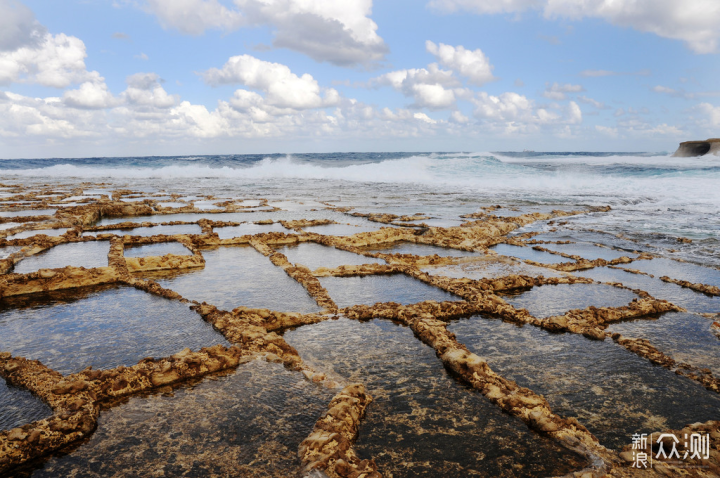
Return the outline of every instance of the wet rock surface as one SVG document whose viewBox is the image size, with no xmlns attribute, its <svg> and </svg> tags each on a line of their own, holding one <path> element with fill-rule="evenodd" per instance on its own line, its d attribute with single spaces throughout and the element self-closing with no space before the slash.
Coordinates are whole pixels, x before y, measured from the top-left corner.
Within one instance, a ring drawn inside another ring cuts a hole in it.
<svg viewBox="0 0 720 478">
<path fill-rule="evenodd" d="M 337 267 L 343 265 L 355 265 L 376 263 L 381 264 L 385 262 L 383 260 L 364 256 L 333 248 L 311 243 L 305 243 L 301 244 L 283 247 L 275 249 L 280 253 L 286 256 L 291 263 L 299 263 L 313 270 L 321 267 L 330 268 Z"/>
<path fill-rule="evenodd" d="M 418 256 L 429 256 L 437 254 L 442 257 L 467 257 L 478 256 L 477 252 L 445 248 L 422 244 L 402 242 L 385 247 L 368 247 L 364 249 L 371 252 L 379 252 L 387 254 L 410 254 Z"/>
<path fill-rule="evenodd" d="M 236 246 L 202 250 L 205 261 L 204 268 L 181 274 L 173 273 L 150 275 L 144 277 L 156 279 L 162 286 L 178 292 L 186 298 L 209 303 L 228 311 L 240 306 L 264 308 L 286 312 L 294 311 L 301 312 L 315 312 L 320 310 L 314 301 L 299 284 L 297 284 L 281 270 L 273 265 L 269 260 L 251 247 Z"/>
<path fill-rule="evenodd" d="M 558 264 L 563 262 L 566 260 L 561 256 L 551 254 L 547 252 L 535 250 L 531 248 L 504 244 L 500 244 L 490 249 L 499 254 L 525 260 L 531 260 L 543 264 Z"/>
<path fill-rule="evenodd" d="M 86 242 L 63 244 L 58 245 L 46 251 L 31 257 L 26 257 L 15 266 L 13 272 L 18 273 L 26 273 L 38 271 L 40 269 L 50 269 L 70 266 L 90 268 L 103 267 L 108 266 L 107 257 L 109 250 L 109 243 L 104 241 L 99 241 L 95 242 Z"/>
<path fill-rule="evenodd" d="M 334 277 L 320 278 L 320 282 L 328 291 L 340 307 L 346 307 L 358 304 L 372 305 L 378 302 L 394 302 L 402 304 L 410 304 L 426 300 L 449 301 L 459 299 L 456 296 L 403 275 L 396 274 L 392 275 L 375 275 L 360 277 Z"/>
<path fill-rule="evenodd" d="M 171 242 L 167 243 L 154 244 L 130 246 L 125 247 L 124 254 L 125 257 L 163 256 L 168 254 L 185 255 L 191 255 L 192 253 L 189 249 L 180 243 L 176 242 Z"/>
<path fill-rule="evenodd" d="M 625 306 L 633 300 L 639 298 L 636 294 L 630 291 L 602 284 L 560 284 L 556 285 L 546 285 L 525 291 L 521 290 L 502 293 L 503 298 L 509 303 L 517 308 L 526 308 L 531 315 L 539 318 L 543 318 L 555 315 L 562 315 L 566 312 L 573 309 L 583 309 L 590 306 L 603 307 L 618 307 Z"/>
<path fill-rule="evenodd" d="M 573 477 L 720 476 L 716 454 L 705 468 L 683 468 L 667 462 L 656 472 L 629 468 L 618 434 L 635 426 L 650 430 L 701 428 L 717 435 L 720 384 L 711 355 L 718 332 L 717 270 L 658 257 L 664 251 L 633 238 L 576 225 L 604 217 L 610 207 L 569 208 L 544 205 L 458 205 L 428 214 L 411 205 L 384 205 L 381 211 L 357 211 L 347 202 L 295 201 L 208 194 L 83 184 L 72 186 L 9 186 L 0 221 L 0 300 L 16 341 L 0 345 L 0 374 L 9 386 L 32 394 L 52 409 L 52 415 L 0 432 L 0 475 L 26 465 L 24 473 L 77 476 L 122 475 L 131 461 L 135 475 L 294 476 L 362 477 L 478 473 L 482 476 L 542 476 L 566 473 Z M 245 419 L 238 398 L 258 417 L 276 412 L 258 435 L 224 435 Z M 255 362 L 273 369 L 261 369 L 262 390 L 249 395 L 229 383 Z M 467 343 L 451 332 L 464 324 L 476 324 L 479 316 L 495 318 L 475 342 L 470 329 Z M 296 382 L 293 399 L 272 398 L 288 387 L 271 383 L 278 369 Z M 300 353 L 281 336 L 289 328 L 288 336 L 309 334 Z M 95 300 L 120 290 L 131 291 L 123 300 Z M 671 253 L 694 242 L 673 237 Z M 187 440 L 167 435 L 170 428 L 182 429 Z M 486 353 L 472 353 L 490 340 L 495 348 Z M 311 405 L 314 391 L 320 391 L 322 406 Z M 109 363 L 82 368 L 88 358 Z M 516 371 L 524 356 L 531 357 L 531 365 Z M 285 433 L 288 426 L 304 430 L 302 436 Z M 489 452 L 466 451 L 466 441 Z M 150 445 L 154 440 L 169 452 L 160 454 Z M 304 360 L 305 346 L 319 356 Z M 532 300 L 513 304 L 512 294 Z M 152 255 L 129 257 L 140 248 Z M 61 450 L 70 455 L 42 460 Z M 127 436 L 124 426 L 144 439 Z M 364 435 L 370 424 L 380 432 Z"/>
<path fill-rule="evenodd" d="M 68 476 L 80 477 L 103 476 L 274 476 L 303 477 L 297 450 L 301 442 L 310 432 L 332 396 L 332 392 L 304 379 L 302 375 L 286 370 L 283 366 L 254 359 L 235 371 L 210 377 L 199 383 L 166 388 L 152 395 L 135 397 L 115 403 L 101 414 L 96 432 L 68 455 L 50 458 L 41 468 L 24 476 L 43 477 Z"/>
<path fill-rule="evenodd" d="M 654 430 L 682 426 L 687 423 L 712 419 L 720 406 L 720 397 L 691 382 L 630 353 L 609 340 L 602 342 L 589 342 L 584 337 L 572 334 L 552 334 L 533 327 L 515 325 L 475 315 L 472 319 L 455 321 L 449 328 L 469 349 L 485 359 L 499 373 L 543 395 L 549 402 L 555 412 L 565 417 L 575 417 L 607 446 L 618 450 L 628 443 L 633 433 L 649 433 Z"/>
<path fill-rule="evenodd" d="M 297 349 L 305 362 L 351 381 L 364 383 L 373 394 L 373 402 L 368 406 L 355 449 L 360 458 L 374 458 L 382 471 L 397 477 L 425 476 L 430 477 L 459 476 L 543 476 L 560 475 L 583 466 L 583 459 L 559 447 L 550 440 L 533 434 L 518 420 L 504 414 L 480 394 L 469 390 L 444 372 L 432 349 L 417 341 L 409 329 L 387 321 L 357 322 L 342 318 L 338 320 L 304 327 L 285 333 L 286 340 Z"/>
<path fill-rule="evenodd" d="M 709 368 L 716 377 L 720 377 L 720 358 L 718 337 L 713 333 L 713 320 L 696 314 L 677 312 L 664 314 L 658 317 L 647 317 L 613 324 L 608 327 L 608 333 L 618 333 L 628 337 L 640 337 L 645 338 L 661 351 L 679 361 L 693 365 L 701 369 Z"/>
<path fill-rule="evenodd" d="M 5 300 L 0 312 L 0 350 L 40 361 L 44 364 L 64 374 L 79 372 L 90 365 L 95 369 L 106 369 L 133 365 L 145 357 L 166 357 L 189 347 L 194 349 L 217 344 L 229 345 L 226 340 L 185 305 L 127 287 L 119 288 L 107 286 L 96 288 L 76 289 L 71 292 L 46 293 L 42 298 L 23 296 Z"/>
</svg>

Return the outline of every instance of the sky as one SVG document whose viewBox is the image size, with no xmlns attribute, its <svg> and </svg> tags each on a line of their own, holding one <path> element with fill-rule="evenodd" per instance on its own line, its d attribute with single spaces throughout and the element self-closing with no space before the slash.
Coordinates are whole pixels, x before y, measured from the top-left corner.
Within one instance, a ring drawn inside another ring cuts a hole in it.
<svg viewBox="0 0 720 478">
<path fill-rule="evenodd" d="M 720 0 L 63 0 L 0 0 L 0 158 L 76 157 L 370 151 L 674 151 L 680 141 L 720 136 Z"/>
</svg>

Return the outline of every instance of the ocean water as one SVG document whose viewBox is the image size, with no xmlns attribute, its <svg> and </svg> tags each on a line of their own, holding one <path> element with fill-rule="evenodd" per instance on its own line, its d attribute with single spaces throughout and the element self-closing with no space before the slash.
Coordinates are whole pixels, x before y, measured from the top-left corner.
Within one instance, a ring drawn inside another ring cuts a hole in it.
<svg viewBox="0 0 720 478">
<path fill-rule="evenodd" d="M 579 229 L 595 228 L 613 234 L 622 234 L 649 246 L 653 252 L 665 253 L 670 248 L 678 251 L 670 254 L 707 265 L 719 266 L 720 217 L 716 213 L 720 206 L 720 158 L 713 156 L 693 158 L 674 158 L 665 153 L 356 153 L 119 158 L 0 160 L 0 176 L 9 183 L 66 183 L 72 179 L 87 181 L 108 181 L 137 190 L 151 192 L 180 190 L 190 196 L 210 191 L 218 197 L 266 198 L 277 201 L 293 199 L 312 201 L 321 198 L 336 205 L 349 204 L 364 212 L 424 213 L 439 219 L 458 219 L 458 215 L 474 212 L 480 207 L 495 204 L 517 207 L 524 211 L 611 205 L 612 212 L 566 219 L 570 226 Z M 680 236 L 692 239 L 693 244 L 678 244 L 675 239 Z"/>
<path fill-rule="evenodd" d="M 36 191 L 75 191 L 88 183 L 82 194 L 108 194 L 117 189 L 133 190 L 127 200 L 190 201 L 204 212 L 136 217 L 104 217 L 95 224 L 212 220 L 237 222 L 240 226 L 214 227 L 220 238 L 269 232 L 297 234 L 277 221 L 323 218 L 337 223 L 302 228 L 320 234 L 348 234 L 388 227 L 416 227 L 397 220 L 392 225 L 373 221 L 372 213 L 427 217 L 410 222 L 451 228 L 473 219 L 465 216 L 480 212 L 505 217 L 538 212 L 585 210 L 608 205 L 612 210 L 534 222 L 511 233 L 537 232 L 538 241 L 572 241 L 572 245 L 544 244 L 545 248 L 595 259 L 650 252 L 661 257 L 627 264 L 654 277 L 604 267 L 577 273 L 603 281 L 618 280 L 684 306 L 690 311 L 613 324 L 610 330 L 647 339 L 677 360 L 718 371 L 717 339 L 705 314 L 718 312 L 718 298 L 660 281 L 659 275 L 720 286 L 720 157 L 674 158 L 662 153 L 479 153 L 381 153 L 0 160 L 0 182 L 14 193 L 0 197 L 0 214 L 19 209 L 12 185 Z M 363 323 L 339 318 L 285 332 L 285 339 L 320 372 L 365 383 L 376 400 L 370 407 L 356 446 L 361 456 L 375 459 L 393 476 L 448 476 L 465 469 L 479 476 L 544 476 L 562 474 L 582 466 L 582 461 L 512 418 L 447 373 L 433 350 L 419 342 L 408 328 L 378 318 Z M 241 460 L 223 462 L 223 471 L 267 473 L 277 464 L 289 477 L 296 471 L 295 450 L 327 403 L 326 391 L 311 389 L 299 374 L 283 369 L 268 371 L 263 364 L 255 376 L 259 388 L 238 398 L 235 379 L 208 380 L 170 396 L 137 397 L 104 414 L 98 431 L 84 447 L 51 465 L 39 475 L 81 470 L 73 476 L 86 476 L 103 461 L 106 473 L 122 468 L 126 454 L 137 453 L 137 473 L 151 473 L 159 459 L 142 451 L 171 427 L 202 437 L 195 452 L 183 441 L 162 443 L 190 468 L 194 452 L 202 466 L 217 466 L 212 444 L 219 440 Z M 630 443 L 630 436 L 717 417 L 719 398 L 688 379 L 651 364 L 608 340 L 598 343 L 576 334 L 552 334 L 530 325 L 522 328 L 480 316 L 454 321 L 450 327 L 460 341 L 488 361 L 497 372 L 546 396 L 560 415 L 577 417 L 614 449 Z M 193 300 L 205 301 L 227 311 L 242 306 L 309 313 L 322 310 L 306 290 L 251 246 L 224 246 L 202 249 L 204 268 L 138 274 Z M 100 336 L 74 331 L 101 318 L 87 300 L 71 302 L 81 309 L 63 314 L 65 303 L 32 308 L 9 303 L 5 313 L 16 333 L 1 349 L 42 358 L 65 373 L 76 368 L 53 359 L 69 355 L 64 347 L 80 346 L 91 351 Z M 399 242 L 378 251 L 461 256 L 454 263 L 423 267 L 430 274 L 478 279 L 517 273 L 557 277 L 558 271 L 541 265 L 572 261 L 559 255 L 505 244 L 494 247 L 497 256 Z M 318 279 L 339 307 L 388 301 L 408 304 L 428 300 L 460 300 L 455 296 L 408 277 L 401 274 L 364 277 L 322 277 Z M 605 284 L 542 286 L 503 294 L 508 302 L 541 317 L 590 306 L 622 306 L 637 295 Z M 267 403 L 280 403 L 302 387 L 303 432 L 283 435 L 294 422 L 295 404 L 277 415 L 278 439 L 260 434 L 247 451 L 221 430 L 243 430 L 251 415 L 236 410 L 265 405 L 263 374 L 290 381 L 289 389 Z M 108 240 L 58 246 L 17 263 L 13 272 L 29 272 L 48 267 L 107 265 Z M 293 262 L 315 268 L 385 261 L 312 243 L 275 247 Z M 199 226 L 190 224 L 122 230 L 121 234 L 146 235 L 181 230 L 199 234 Z M 150 339 L 134 339 L 137 330 L 156 336 L 156 323 L 122 324 L 120 335 L 141 345 Z M 175 242 L 126 248 L 126 256 L 172 252 Z M 213 214 L 213 205 L 230 200 L 253 208 L 238 212 Z M 141 439 L 125 440 L 120 431 L 128 424 L 142 432 L 146 415 L 151 426 Z M 178 321 L 177 313 L 157 309 L 159 327 Z M 184 334 L 207 324 L 191 317 L 176 329 Z M 293 457 L 267 466 L 255 461 L 256 455 Z M 178 344 L 171 326 L 168 337 L 156 342 L 176 350 Z M 61 345 L 32 341 L 45 334 L 61 340 Z M 208 404 L 199 424 L 193 406 Z M 459 431 L 472 438 L 464 445 L 457 439 Z M 683 403 L 690 404 L 682 415 L 672 410 Z M 624 386 L 624 379 L 637 384 L 636 390 Z M 327 206 L 351 207 L 347 213 Z M 230 375 L 246 377 L 242 368 Z M 73 331 L 71 344 L 62 335 Z M 60 332 L 42 325 L 51 322 Z"/>
</svg>

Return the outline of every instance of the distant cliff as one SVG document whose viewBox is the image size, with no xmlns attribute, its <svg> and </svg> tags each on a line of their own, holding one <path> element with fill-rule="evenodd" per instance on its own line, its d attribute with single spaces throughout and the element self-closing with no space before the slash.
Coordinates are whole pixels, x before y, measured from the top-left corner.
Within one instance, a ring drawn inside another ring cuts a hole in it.
<svg viewBox="0 0 720 478">
<path fill-rule="evenodd" d="M 711 154 L 720 156 L 720 138 L 714 138 L 703 141 L 688 141 L 680 143 L 679 147 L 673 156 L 678 157 L 682 157 L 701 156 Z"/>
</svg>

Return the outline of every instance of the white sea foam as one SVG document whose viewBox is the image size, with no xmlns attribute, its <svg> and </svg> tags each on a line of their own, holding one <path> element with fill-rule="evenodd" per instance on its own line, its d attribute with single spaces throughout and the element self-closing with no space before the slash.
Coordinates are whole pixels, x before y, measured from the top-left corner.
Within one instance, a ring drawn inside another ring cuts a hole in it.
<svg viewBox="0 0 720 478">
<path fill-rule="evenodd" d="M 412 184 L 509 197 L 529 197 L 539 200 L 550 198 L 584 202 L 588 204 L 611 204 L 616 207 L 645 207 L 658 208 L 695 206 L 701 210 L 710 212 L 720 207 L 720 190 L 717 186 L 720 175 L 720 158 L 673 158 L 669 156 L 574 156 L 517 158 L 488 153 L 421 155 L 362 164 L 300 160 L 289 156 L 282 158 L 267 158 L 248 166 L 230 167 L 213 167 L 197 163 L 156 167 L 100 167 L 60 164 L 45 168 L 2 171 L 3 176 L 97 179 L 110 177 L 116 179 L 220 179 L 240 182 L 270 180 L 320 180 L 380 183 Z"/>
</svg>

